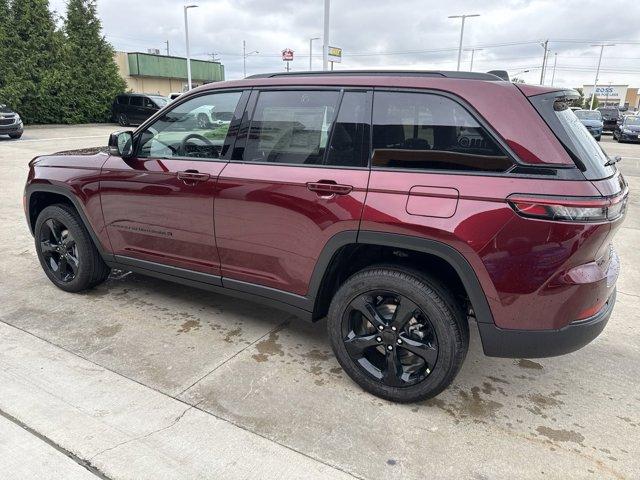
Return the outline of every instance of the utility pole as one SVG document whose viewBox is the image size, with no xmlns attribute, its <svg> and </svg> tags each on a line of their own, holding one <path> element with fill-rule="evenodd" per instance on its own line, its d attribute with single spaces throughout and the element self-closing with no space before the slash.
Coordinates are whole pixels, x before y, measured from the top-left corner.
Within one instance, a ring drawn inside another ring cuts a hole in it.
<svg viewBox="0 0 640 480">
<path fill-rule="evenodd" d="M 214 52 L 207 54 L 211 57 L 211 61 L 214 62 L 219 62 L 220 60 L 221 59 L 217 58 L 218 56 L 219 55 Z"/>
<path fill-rule="evenodd" d="M 471 51 L 470 72 L 471 71 L 473 71 L 474 57 L 476 51 L 481 51 L 484 49 L 480 48 L 475 48 L 477 49 L 465 49 L 465 51 Z"/>
<path fill-rule="evenodd" d="M 246 60 L 248 56 L 259 53 L 258 51 L 254 51 L 247 53 L 246 50 L 246 42 L 247 41 L 243 40 L 243 77 L 246 78 Z"/>
<path fill-rule="evenodd" d="M 604 48 L 607 46 L 615 46 L 615 44 L 595 44 L 591 47 L 600 47 L 600 52 L 594 84 L 591 99 L 590 106 L 590 110 L 593 110 L 598 80 L 599 80 L 599 74 Z"/>
<path fill-rule="evenodd" d="M 461 18 L 461 27 L 459 45 L 458 54 L 457 67 L 457 71 L 460 71 L 460 67 L 462 51 L 463 37 L 464 33 L 464 29 L 466 18 L 477 17 L 481 14 L 471 14 L 469 15 L 461 15 L 449 16 L 448 18 Z"/>
<path fill-rule="evenodd" d="M 313 51 L 313 42 L 314 40 L 318 40 L 321 38 L 317 37 L 312 37 L 314 38 L 310 38 L 309 43 L 309 71 L 312 71 L 313 69 L 312 55 Z"/>
<path fill-rule="evenodd" d="M 170 55 L 169 44 L 169 40 L 168 40 L 164 42 L 166 46 L 166 55 L 168 56 Z"/>
<path fill-rule="evenodd" d="M 551 86 L 555 86 L 554 85 L 556 70 L 558 54 L 556 51 L 554 54 L 554 62 L 552 78 L 551 82 Z"/>
<path fill-rule="evenodd" d="M 329 67 L 328 63 L 329 63 L 328 57 L 330 29 L 330 0 L 324 0 L 324 21 L 323 44 L 323 71 L 327 71 Z"/>
<path fill-rule="evenodd" d="M 185 5 L 184 8 L 185 37 L 186 41 L 186 49 L 187 71 L 187 90 L 191 90 L 192 86 L 191 65 L 190 51 L 189 42 L 188 19 L 187 13 L 189 8 L 197 8 L 197 5 Z"/>
<path fill-rule="evenodd" d="M 540 81 L 540 85 L 543 85 L 544 83 L 545 72 L 547 59 L 548 49 L 548 45 L 549 41 L 547 38 L 541 45 L 544 49 L 544 53 L 541 72 Z"/>
</svg>

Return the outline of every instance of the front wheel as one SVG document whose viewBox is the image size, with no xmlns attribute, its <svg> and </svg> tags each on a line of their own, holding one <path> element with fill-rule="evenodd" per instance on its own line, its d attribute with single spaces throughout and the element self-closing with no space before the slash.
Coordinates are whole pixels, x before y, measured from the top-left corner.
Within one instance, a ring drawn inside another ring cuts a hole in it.
<svg viewBox="0 0 640 480">
<path fill-rule="evenodd" d="M 53 284 L 63 290 L 70 292 L 77 292 L 91 288 L 106 280 L 110 271 L 109 267 L 105 264 L 93 243 L 90 236 L 78 215 L 70 206 L 58 204 L 46 207 L 39 215 L 34 228 L 35 244 L 39 260 L 44 271 Z"/>
<path fill-rule="evenodd" d="M 122 113 L 121 113 L 118 118 L 118 122 L 120 126 L 129 126 L 130 124 L 129 120 L 126 114 Z"/>
<path fill-rule="evenodd" d="M 597 136 L 596 138 L 595 136 L 595 140 L 599 142 L 601 141 L 601 136 Z"/>
<path fill-rule="evenodd" d="M 20 133 L 10 134 L 9 135 L 10 138 L 13 139 L 20 139 L 22 137 L 23 133 L 21 131 Z"/>
<path fill-rule="evenodd" d="M 332 348 L 339 362 L 347 374 L 366 391 L 385 399 L 398 402 L 413 402 L 433 397 L 445 389 L 453 380 L 460 369 L 466 355 L 469 339 L 468 325 L 452 294 L 436 281 L 418 272 L 403 267 L 381 266 L 366 269 L 350 277 L 340 288 L 332 300 L 328 316 L 328 333 Z"/>
</svg>

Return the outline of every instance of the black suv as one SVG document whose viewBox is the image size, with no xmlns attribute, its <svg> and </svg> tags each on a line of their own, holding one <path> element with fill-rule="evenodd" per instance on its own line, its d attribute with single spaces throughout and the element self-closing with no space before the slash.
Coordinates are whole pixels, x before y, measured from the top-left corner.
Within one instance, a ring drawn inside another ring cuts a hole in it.
<svg viewBox="0 0 640 480">
<path fill-rule="evenodd" d="M 15 112 L 5 105 L 0 103 L 0 135 L 9 135 L 10 138 L 17 139 L 21 137 L 23 133 L 23 123 L 18 113 Z"/>
<path fill-rule="evenodd" d="M 603 127 L 603 131 L 608 131 L 612 132 L 616 129 L 618 122 L 621 118 L 620 110 L 616 107 L 602 107 L 598 109 L 602 115 Z"/>
<path fill-rule="evenodd" d="M 112 121 L 118 122 L 121 126 L 138 125 L 142 123 L 167 104 L 167 99 L 160 95 L 127 93 L 118 95 L 115 99 L 112 106 Z"/>
</svg>

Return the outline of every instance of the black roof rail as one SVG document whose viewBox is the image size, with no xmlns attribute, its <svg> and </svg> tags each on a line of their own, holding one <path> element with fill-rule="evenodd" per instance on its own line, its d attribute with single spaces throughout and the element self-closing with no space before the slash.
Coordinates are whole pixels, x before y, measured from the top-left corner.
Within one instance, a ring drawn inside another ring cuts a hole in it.
<svg viewBox="0 0 640 480">
<path fill-rule="evenodd" d="M 481 80 L 490 81 L 503 81 L 499 76 L 489 73 L 451 71 L 439 71 L 417 70 L 413 71 L 409 70 L 340 70 L 338 71 L 314 71 L 286 72 L 268 73 L 252 75 L 246 78 L 252 79 L 286 77 L 337 76 L 384 76 L 407 77 L 433 77 L 463 79 Z"/>
</svg>

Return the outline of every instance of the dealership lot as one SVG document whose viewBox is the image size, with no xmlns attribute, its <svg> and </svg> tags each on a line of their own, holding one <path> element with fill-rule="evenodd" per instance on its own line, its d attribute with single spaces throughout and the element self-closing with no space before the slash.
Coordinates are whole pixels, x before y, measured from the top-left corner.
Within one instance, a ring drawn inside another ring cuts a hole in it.
<svg viewBox="0 0 640 480">
<path fill-rule="evenodd" d="M 618 144 L 604 136 L 602 145 L 609 154 L 623 156 L 621 167 L 632 189 L 628 218 L 615 239 L 622 263 L 617 306 L 604 333 L 585 349 L 563 357 L 530 361 L 484 358 L 474 326 L 468 359 L 452 387 L 431 401 L 408 405 L 391 404 L 363 392 L 342 373 L 326 342 L 323 323 L 307 325 L 280 311 L 125 272 L 117 272 L 106 283 L 86 294 L 72 295 L 54 288 L 40 269 L 22 211 L 22 192 L 28 160 L 41 153 L 103 145 L 114 126 L 28 128 L 21 141 L 0 140 L 0 164 L 5 168 L 0 181 L 0 236 L 5 260 L 0 264 L 0 473 L 2 478 L 155 478 L 449 478 L 636 478 L 640 465 L 640 333 L 637 326 L 640 319 L 640 195 L 640 145 Z"/>
</svg>

